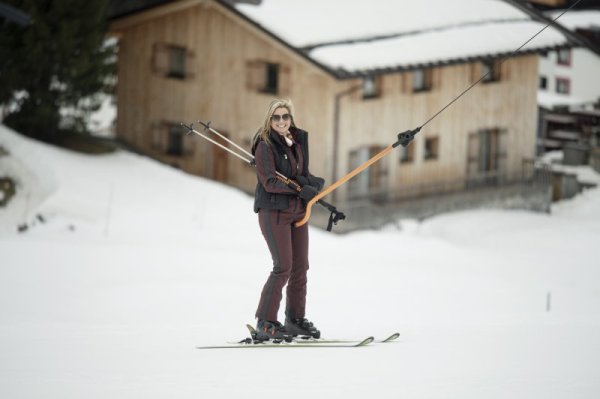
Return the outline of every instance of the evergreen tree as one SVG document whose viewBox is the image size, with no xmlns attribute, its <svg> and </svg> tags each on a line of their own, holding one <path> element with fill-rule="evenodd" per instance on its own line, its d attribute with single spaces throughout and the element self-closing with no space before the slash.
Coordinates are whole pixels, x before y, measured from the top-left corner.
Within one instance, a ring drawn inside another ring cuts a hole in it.
<svg viewBox="0 0 600 399">
<path fill-rule="evenodd" d="M 105 45 L 107 25 L 105 11 L 109 0 L 2 0 L 26 13 L 31 17 L 33 23 L 24 27 L 5 21 L 0 21 L 0 102 L 5 108 L 5 117 L 3 123 L 27 135 L 48 141 L 56 140 L 60 134 L 67 132 L 87 132 L 85 123 L 90 112 L 100 107 L 99 93 L 109 90 L 116 64 L 114 46 Z M 60 115 L 67 109 L 72 110 L 67 117 Z"/>
</svg>

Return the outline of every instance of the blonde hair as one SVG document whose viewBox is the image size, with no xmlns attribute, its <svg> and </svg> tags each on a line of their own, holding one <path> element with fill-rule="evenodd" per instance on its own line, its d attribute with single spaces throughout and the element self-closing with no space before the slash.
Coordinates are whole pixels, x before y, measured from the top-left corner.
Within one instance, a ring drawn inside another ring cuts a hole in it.
<svg viewBox="0 0 600 399">
<path fill-rule="evenodd" d="M 270 145 L 270 140 L 269 136 L 270 134 L 271 118 L 274 112 L 279 108 L 286 108 L 290 114 L 291 120 L 291 126 L 295 127 L 295 121 L 292 101 L 288 99 L 274 99 L 270 104 L 264 122 L 258 129 L 254 137 L 253 141 L 253 145 L 259 140 L 261 139 Z"/>
</svg>

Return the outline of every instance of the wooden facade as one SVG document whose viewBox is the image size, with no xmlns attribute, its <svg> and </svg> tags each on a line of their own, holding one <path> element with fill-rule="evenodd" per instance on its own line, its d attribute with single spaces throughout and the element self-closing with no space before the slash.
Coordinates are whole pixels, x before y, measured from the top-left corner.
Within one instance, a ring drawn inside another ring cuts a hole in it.
<svg viewBox="0 0 600 399">
<path fill-rule="evenodd" d="M 404 161 L 403 156 L 406 151 L 401 149 L 388 159 L 382 160 L 384 172 L 387 176 L 380 189 L 384 191 L 397 190 L 405 186 L 425 185 L 453 181 L 463 181 L 468 177 L 476 177 L 469 169 L 469 158 L 474 156 L 468 152 L 474 136 L 486 131 L 501 131 L 504 135 L 501 148 L 492 152 L 506 158 L 498 167 L 498 173 L 515 174 L 521 170 L 524 159 L 532 159 L 535 154 L 538 61 L 537 54 L 511 58 L 503 63 L 497 80 L 479 84 L 430 123 L 418 134 L 412 144 L 410 161 Z M 378 97 L 365 100 L 359 91 L 342 104 L 340 149 L 338 170 L 348 170 L 352 164 L 348 157 L 353 150 L 370 147 L 379 148 L 384 147 L 392 142 L 395 133 L 420 126 L 483 74 L 481 62 L 431 68 L 431 84 L 428 90 L 414 91 L 412 86 L 413 72 L 408 71 L 381 76 L 381 91 Z M 428 154 L 427 140 L 434 143 L 436 154 Z M 378 189 L 369 184 L 369 190 Z"/>
<path fill-rule="evenodd" d="M 467 61 L 444 66 L 434 66 L 422 71 L 398 71 L 374 76 L 368 97 L 360 89 L 339 99 L 338 145 L 334 147 L 336 94 L 363 84 L 364 78 L 342 79 L 222 4 L 212 0 L 184 0 L 169 3 L 114 20 L 111 26 L 112 33 L 119 37 L 119 55 L 117 136 L 143 153 L 194 174 L 225 182 L 248 192 L 252 191 L 256 183 L 254 170 L 197 136 L 185 136 L 178 126 L 181 121 L 211 120 L 213 127 L 248 149 L 250 139 L 263 120 L 269 102 L 276 97 L 291 98 L 294 104 L 297 124 L 310 133 L 311 170 L 331 183 L 369 155 L 395 141 L 396 134 L 421 125 L 484 73 L 484 64 L 479 61 Z M 465 179 L 475 169 L 502 168 L 507 172 L 518 172 L 524 158 L 532 158 L 535 152 L 538 64 L 536 53 L 511 58 L 502 64 L 499 74 L 489 82 L 481 83 L 424 128 L 408 150 L 399 149 L 366 175 L 339 190 L 335 197 L 341 199 L 370 190 L 380 192 L 401 190 L 403 186 Z M 477 152 L 483 147 L 482 136 L 496 160 L 482 162 Z M 268 75 L 270 67 L 277 73 L 277 87 L 270 87 Z"/>
</svg>

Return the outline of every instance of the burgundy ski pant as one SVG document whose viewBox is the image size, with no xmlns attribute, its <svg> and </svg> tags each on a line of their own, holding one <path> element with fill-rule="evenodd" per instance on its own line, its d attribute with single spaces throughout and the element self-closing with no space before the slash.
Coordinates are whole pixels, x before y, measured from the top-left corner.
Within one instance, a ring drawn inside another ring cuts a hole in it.
<svg viewBox="0 0 600 399">
<path fill-rule="evenodd" d="M 259 222 L 262 233 L 266 241 L 273 260 L 273 268 L 263 288 L 255 318 L 278 322 L 278 312 L 282 296 L 283 287 L 287 284 L 285 313 L 287 318 L 292 319 L 305 317 L 305 310 L 307 287 L 307 272 L 309 268 L 308 257 L 308 223 L 297 228 L 293 225 L 294 221 L 299 219 L 297 215 L 291 214 L 284 211 L 270 210 L 259 210 Z"/>
</svg>

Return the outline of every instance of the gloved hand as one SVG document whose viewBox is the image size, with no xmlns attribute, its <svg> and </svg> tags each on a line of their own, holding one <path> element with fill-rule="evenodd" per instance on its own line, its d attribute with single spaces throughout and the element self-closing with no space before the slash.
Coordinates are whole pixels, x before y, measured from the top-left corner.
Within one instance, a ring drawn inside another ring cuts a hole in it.
<svg viewBox="0 0 600 399">
<path fill-rule="evenodd" d="M 309 201 L 315 197 L 318 193 L 317 189 L 314 187 L 310 185 L 304 185 L 299 193 L 298 192 L 299 197 L 308 202 Z"/>
<path fill-rule="evenodd" d="M 325 183 L 325 180 L 322 178 L 310 175 L 309 175 L 307 179 L 309 184 L 314 187 L 318 190 L 320 191 L 323 187 Z"/>
<path fill-rule="evenodd" d="M 298 175 L 293 178 L 296 180 L 296 181 L 301 187 L 306 185 L 309 184 L 309 180 L 308 178 L 301 175 Z"/>
</svg>

